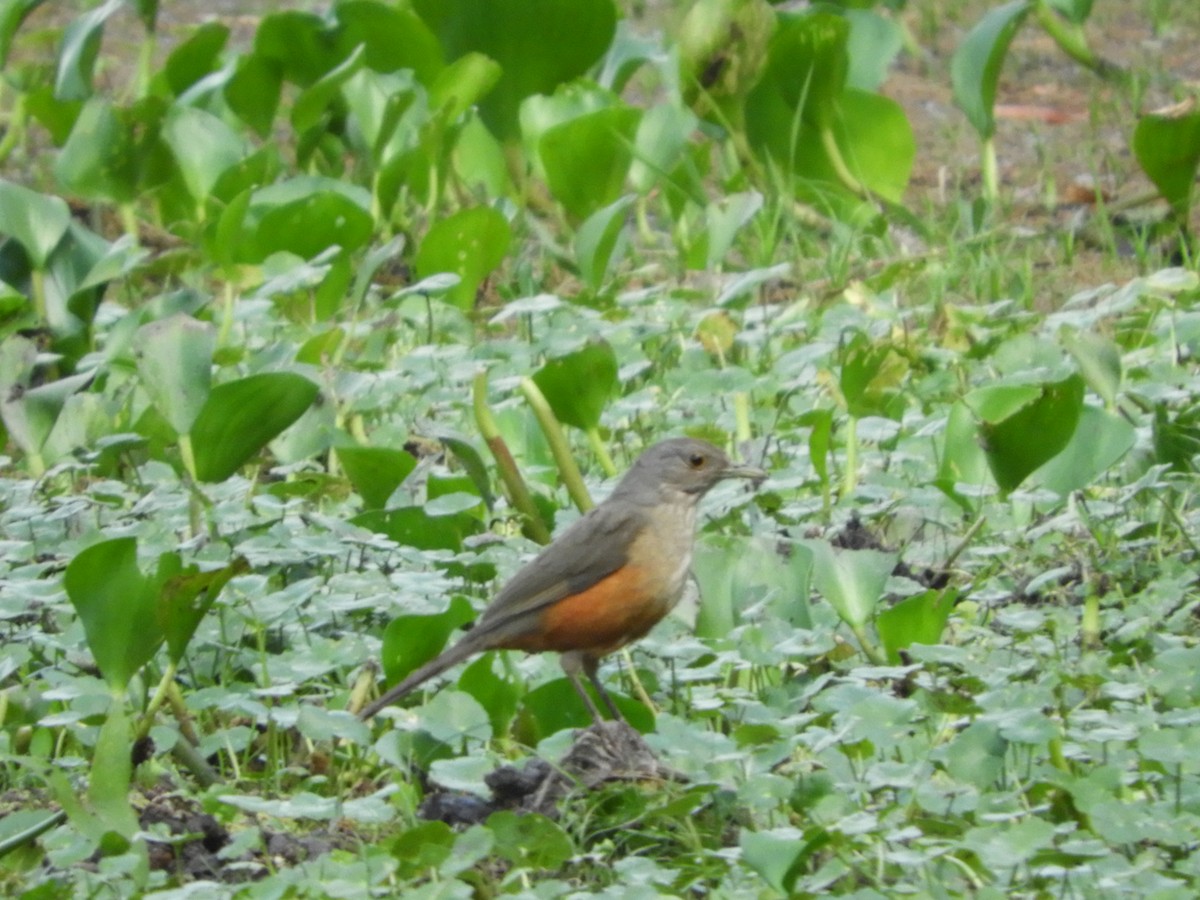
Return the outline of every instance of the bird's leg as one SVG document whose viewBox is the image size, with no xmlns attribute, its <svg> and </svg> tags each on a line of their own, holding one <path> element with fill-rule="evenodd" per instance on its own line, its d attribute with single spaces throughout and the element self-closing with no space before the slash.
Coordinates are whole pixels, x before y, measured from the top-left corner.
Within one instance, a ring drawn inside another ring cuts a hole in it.
<svg viewBox="0 0 1200 900">
<path fill-rule="evenodd" d="M 582 658 L 582 668 L 599 695 L 611 712 L 613 720 L 627 725 L 626 720 L 602 684 L 598 677 L 599 658 L 585 654 Z"/>
<path fill-rule="evenodd" d="M 617 718 L 621 719 L 620 713 L 616 709 L 611 699 L 597 681 L 595 672 L 598 661 L 577 651 L 571 651 L 561 654 L 560 664 L 591 715 L 599 730 L 603 733 L 603 717 L 578 676 L 581 671 L 585 673 L 609 708 Z"/>
</svg>

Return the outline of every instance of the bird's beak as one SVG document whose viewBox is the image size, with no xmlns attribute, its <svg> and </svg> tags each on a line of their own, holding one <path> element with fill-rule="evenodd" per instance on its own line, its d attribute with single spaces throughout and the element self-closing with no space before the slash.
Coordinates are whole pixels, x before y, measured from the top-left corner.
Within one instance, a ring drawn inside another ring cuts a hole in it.
<svg viewBox="0 0 1200 900">
<path fill-rule="evenodd" d="M 742 464 L 730 464 L 721 473 L 721 478 L 743 478 L 751 480 L 756 486 L 768 477 L 768 473 L 762 469 L 753 466 Z"/>
</svg>

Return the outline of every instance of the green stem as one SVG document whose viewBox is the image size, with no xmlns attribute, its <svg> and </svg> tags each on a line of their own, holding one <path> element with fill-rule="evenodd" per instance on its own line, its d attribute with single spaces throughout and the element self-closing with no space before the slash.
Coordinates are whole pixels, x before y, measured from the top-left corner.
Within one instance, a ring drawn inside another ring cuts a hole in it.
<svg viewBox="0 0 1200 900">
<path fill-rule="evenodd" d="M 594 504 L 588 492 L 578 468 L 570 451 L 567 440 L 545 397 L 530 377 L 522 377 L 520 384 L 520 388 L 530 405 L 548 441 L 562 480 L 577 508 L 582 512 L 588 511 Z"/>
<path fill-rule="evenodd" d="M 502 481 L 515 508 L 523 515 L 530 537 L 544 545 L 550 543 L 551 535 L 536 506 L 526 483 L 507 445 L 499 431 L 487 403 L 486 393 L 487 373 L 482 371 L 475 375 L 472 392 L 474 413 L 478 427 L 494 458 Z"/>
<path fill-rule="evenodd" d="M 735 439 L 738 444 L 746 443 L 751 439 L 752 435 L 749 407 L 749 395 L 745 392 L 734 392 L 733 398 L 735 417 Z"/>
<path fill-rule="evenodd" d="M 597 427 L 593 426 L 585 431 L 590 445 L 607 477 L 613 477 L 617 475 L 617 469 L 602 439 Z"/>
<path fill-rule="evenodd" d="M 850 625 L 851 630 L 859 644 L 863 652 L 871 662 L 877 665 L 886 665 L 888 661 L 886 656 L 874 643 L 867 634 L 864 625 Z"/>
<path fill-rule="evenodd" d="M 846 443 L 845 466 L 842 481 L 842 493 L 843 497 L 851 495 L 857 486 L 857 419 L 853 416 L 849 416 L 846 431 Z"/>
<path fill-rule="evenodd" d="M 140 234 L 136 214 L 132 203 L 123 203 L 119 205 L 119 214 L 125 233 L 129 235 L 133 240 L 135 245 L 140 244 Z"/>
<path fill-rule="evenodd" d="M 981 176 L 984 198 L 990 202 L 995 202 L 998 198 L 999 193 L 998 180 L 998 170 L 994 134 L 983 139 L 981 147 Z"/>
<path fill-rule="evenodd" d="M 232 273 L 227 273 L 224 286 L 223 301 L 223 314 L 218 336 L 217 347 L 223 347 L 227 346 L 232 332 L 234 313 L 235 294 Z"/>
<path fill-rule="evenodd" d="M 825 126 L 819 129 L 821 143 L 839 181 L 849 190 L 865 200 L 871 200 L 870 191 L 851 172 L 842 155 L 831 127 Z"/>
<path fill-rule="evenodd" d="M 33 842 L 41 835 L 67 820 L 67 813 L 63 809 L 37 823 L 0 841 L 0 858 L 12 851 Z"/>
<path fill-rule="evenodd" d="M 135 741 L 144 739 L 148 736 L 157 712 L 168 698 L 170 687 L 174 680 L 177 670 L 177 662 L 171 661 L 164 672 L 152 698 L 140 720 L 135 733 Z"/>
<path fill-rule="evenodd" d="M 23 140 L 25 135 L 26 105 L 26 96 L 25 92 L 19 92 L 13 108 L 8 117 L 3 136 L 0 140 L 0 165 L 5 161 L 19 142 Z"/>
<path fill-rule="evenodd" d="M 39 323 L 46 324 L 46 317 L 47 309 L 45 291 L 45 271 L 39 268 L 32 268 L 30 275 L 30 284 L 36 319 Z"/>
</svg>

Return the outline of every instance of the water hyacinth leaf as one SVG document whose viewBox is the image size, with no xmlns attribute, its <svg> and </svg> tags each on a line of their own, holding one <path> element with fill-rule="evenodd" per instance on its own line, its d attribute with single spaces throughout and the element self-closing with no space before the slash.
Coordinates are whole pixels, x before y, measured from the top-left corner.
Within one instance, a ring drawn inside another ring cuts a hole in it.
<svg viewBox="0 0 1200 900">
<path fill-rule="evenodd" d="M 602 340 L 592 342 L 572 353 L 547 361 L 533 377 L 559 422 L 587 431 L 598 426 L 605 406 L 618 388 L 618 368 L 615 353 L 608 343 Z"/>
<path fill-rule="evenodd" d="M 124 0 L 108 0 L 110 1 L 73 19 L 64 30 L 56 67 L 54 93 L 55 98 L 61 101 L 84 100 L 91 96 L 94 67 L 101 43 L 104 26 L 108 18 L 124 6 Z"/>
<path fill-rule="evenodd" d="M 1160 403 L 1155 406 L 1152 433 L 1152 438 L 1156 462 L 1167 465 L 1177 472 L 1190 472 L 1196 470 L 1196 458 L 1200 451 L 1200 404 L 1194 404 L 1176 413 L 1165 404 Z"/>
<path fill-rule="evenodd" d="M 501 810 L 489 816 L 485 824 L 495 835 L 494 853 L 516 865 L 537 870 L 557 870 L 575 855 L 575 848 L 570 838 L 559 825 L 542 815 L 536 814 L 519 814 L 510 810 Z"/>
<path fill-rule="evenodd" d="M 1064 497 L 1091 484 L 1120 460 L 1133 448 L 1136 438 L 1136 430 L 1133 424 L 1121 416 L 1090 406 L 1084 406 L 1079 417 L 1078 424 L 1065 448 L 1032 474 L 1032 482 L 1049 489 Z"/>
<path fill-rule="evenodd" d="M 994 105 L 1001 70 L 1012 40 L 1031 8 L 1029 0 L 1014 0 L 989 10 L 970 31 L 956 50 L 951 60 L 951 83 L 955 102 L 983 140 L 992 137 L 995 131 Z"/>
<path fill-rule="evenodd" d="M 282 73 L 280 67 L 257 55 L 242 56 L 224 89 L 224 97 L 232 111 L 264 139 L 270 135 L 282 92 Z"/>
<path fill-rule="evenodd" d="M 580 227 L 575 238 L 575 252 L 577 264 L 584 282 L 594 292 L 599 292 L 612 268 L 623 255 L 626 242 L 625 237 L 626 212 L 636 199 L 634 195 L 627 195 L 593 213 Z"/>
<path fill-rule="evenodd" d="M 0 178 L 0 232 L 8 235 L 20 244 L 27 254 L 34 269 L 45 269 L 50 255 L 65 235 L 70 221 L 70 211 L 65 201 L 58 197 L 42 194 L 6 180 Z"/>
<path fill-rule="evenodd" d="M 876 92 L 886 78 L 890 66 L 903 46 L 903 30 L 895 21 L 880 14 L 873 9 L 845 8 L 842 13 L 850 23 L 848 46 L 849 66 L 847 76 L 847 85 L 864 91 Z"/>
<path fill-rule="evenodd" d="M 212 326 L 179 312 L 167 318 L 152 322 L 139 329 L 135 337 L 135 356 L 139 376 L 143 387 L 158 410 L 178 435 L 188 435 L 209 396 L 211 383 L 212 357 L 215 344 L 215 331 Z"/>
<path fill-rule="evenodd" d="M 1086 332 L 1068 333 L 1063 335 L 1063 344 L 1079 366 L 1081 374 L 1089 387 L 1099 395 L 1109 409 L 1114 408 L 1122 377 L 1122 364 L 1120 352 L 1111 339 L 1098 334 Z"/>
<path fill-rule="evenodd" d="M 308 87 L 339 64 L 344 57 L 345 49 L 338 46 L 336 28 L 331 28 L 329 22 L 314 13 L 296 10 L 286 10 L 265 16 L 259 23 L 255 36 L 253 55 L 269 63 L 282 72 L 284 79 L 302 87 Z"/>
<path fill-rule="evenodd" d="M 939 644 L 957 597 L 957 592 L 950 590 L 944 591 L 931 589 L 923 593 L 909 597 L 880 612 L 876 619 L 876 628 L 890 663 L 896 666 L 902 662 L 901 652 L 914 644 Z"/>
<path fill-rule="evenodd" d="M 660 103 L 651 107 L 644 112 L 637 131 L 635 152 L 629 175 L 630 182 L 639 193 L 646 193 L 666 178 L 679 163 L 690 138 L 694 134 L 699 123 L 697 116 L 687 108 L 670 104 Z"/>
<path fill-rule="evenodd" d="M 359 45 L 338 65 L 324 74 L 297 97 L 293 105 L 291 118 L 293 126 L 299 134 L 321 125 L 333 101 L 339 97 L 342 86 L 364 67 L 366 46 Z"/>
<path fill-rule="evenodd" d="M 158 601 L 157 616 L 163 630 L 171 662 L 179 664 L 197 628 L 225 586 L 232 578 L 249 570 L 247 561 L 240 557 L 219 568 L 202 571 L 193 565 L 180 569 L 178 558 L 173 554 L 164 554 L 160 561 L 158 573 L 159 589 L 156 593 Z"/>
<path fill-rule="evenodd" d="M 777 18 L 770 4 L 764 0 L 698 0 L 689 6 L 678 32 L 679 72 L 684 99 L 704 118 L 737 122 L 740 118 L 741 102 L 758 80 L 766 62 L 770 38 L 777 26 Z"/>
<path fill-rule="evenodd" d="M 586 727 L 592 723 L 591 715 L 568 678 L 556 678 L 535 687 L 523 695 L 517 720 L 518 739 L 533 744 L 542 739 L 565 729 Z M 654 714 L 640 703 L 620 693 L 612 685 L 606 685 L 606 689 L 628 723 L 640 732 L 645 733 L 653 730 L 655 722 Z M 603 703 L 588 684 L 586 688 L 598 706 Z"/>
<path fill-rule="evenodd" d="M 430 88 L 429 95 L 430 106 L 446 121 L 453 122 L 482 100 L 494 87 L 502 75 L 502 69 L 496 62 L 479 53 L 468 53 L 440 72 Z"/>
<path fill-rule="evenodd" d="M 220 66 L 220 56 L 230 34 L 228 26 L 216 21 L 202 24 L 172 50 L 163 67 L 162 76 L 171 92 L 177 97 L 208 75 L 218 70 Z"/>
<path fill-rule="evenodd" d="M 337 22 L 334 30 L 333 47 L 339 57 L 346 59 L 360 46 L 365 50 L 364 65 L 377 72 L 390 73 L 410 69 L 419 81 L 428 86 L 440 75 L 444 64 L 443 53 L 437 39 L 418 15 L 405 5 L 397 7 L 381 3 L 356 1 L 338 3 L 331 12 Z"/>
<path fill-rule="evenodd" d="M 633 156 L 632 150 L 641 116 L 640 110 L 624 107 L 612 107 L 583 115 L 547 129 L 538 141 L 538 151 L 551 193 L 573 217 L 584 219 L 602 207 L 614 202 L 622 193 Z"/>
<path fill-rule="evenodd" d="M 219 385 L 211 390 L 191 429 L 197 480 L 216 483 L 226 480 L 281 432 L 298 419 L 317 397 L 317 385 L 303 377 L 292 373 L 276 372 L 257 374 Z"/>
<path fill-rule="evenodd" d="M 493 670 L 496 653 L 485 653 L 465 667 L 457 683 L 457 688 L 473 697 L 487 711 L 495 735 L 504 735 L 519 705 L 521 689 L 514 682 L 497 676 Z"/>
<path fill-rule="evenodd" d="M 171 148 L 189 194 L 199 207 L 206 200 L 222 174 L 242 160 L 249 152 L 244 138 L 217 116 L 198 108 L 176 106 L 171 109 L 163 123 L 163 138 Z"/>
<path fill-rule="evenodd" d="M 242 222 L 239 261 L 251 263 L 261 262 L 273 253 L 288 252 L 309 260 L 335 245 L 351 253 L 367 244 L 373 234 L 374 222 L 371 212 L 371 195 L 365 189 L 322 176 L 301 176 L 254 191 Z"/>
<path fill-rule="evenodd" d="M 454 273 L 461 279 L 446 295 L 446 301 L 461 309 L 468 310 L 474 306 L 478 288 L 504 259 L 512 237 L 511 229 L 503 214 L 490 207 L 476 207 L 462 210 L 434 223 L 417 251 L 415 262 L 418 274 L 423 277 L 438 273 Z"/>
<path fill-rule="evenodd" d="M 464 538 L 479 532 L 482 526 L 479 518 L 470 512 L 464 511 L 446 515 L 431 515 L 422 506 L 409 506 L 383 510 L 370 510 L 351 518 L 352 523 L 383 535 L 400 544 L 424 550 L 447 550 L 457 552 L 462 551 Z"/>
<path fill-rule="evenodd" d="M 1060 13 L 1074 24 L 1083 24 L 1090 15 L 1094 0 L 1045 0 L 1048 5 Z"/>
<path fill-rule="evenodd" d="M 887 579 L 896 566 L 897 554 L 870 549 L 853 550 L 836 548 L 826 541 L 810 540 L 802 542 L 813 554 L 813 580 L 817 589 L 847 624 L 856 629 L 860 628 L 870 621 L 883 594 Z"/>
<path fill-rule="evenodd" d="M 45 0 L 3 0 L 0 4 L 0 67 L 5 64 L 15 35 L 29 13 L 42 4 Z"/>
<path fill-rule="evenodd" d="M 1194 102 L 1189 102 L 1168 110 L 1149 114 L 1140 118 L 1134 132 L 1132 143 L 1134 152 L 1139 164 L 1177 216 L 1185 220 L 1190 208 L 1197 168 L 1200 163 L 1200 111 L 1196 111 Z"/>
<path fill-rule="evenodd" d="M 474 619 L 474 610 L 465 596 L 455 596 L 446 610 L 437 614 L 400 616 L 391 621 L 384 632 L 381 651 L 381 661 L 388 685 L 395 684 L 422 665 L 436 657 L 446 645 L 452 633 Z"/>
<path fill-rule="evenodd" d="M 745 109 L 748 140 L 757 149 L 766 152 L 788 166 L 795 157 L 799 126 L 802 122 L 821 129 L 831 127 L 837 102 L 845 90 L 849 63 L 847 52 L 850 25 L 845 18 L 831 13 L 817 12 L 791 18 L 777 30 L 771 40 L 767 65 L 761 79 L 747 97 Z"/>
<path fill-rule="evenodd" d="M 123 693 L 134 674 L 151 659 L 165 638 L 156 615 L 157 587 L 154 580 L 145 576 L 138 566 L 136 538 L 124 537 L 97 543 L 79 552 L 66 567 L 63 580 L 64 587 L 83 625 L 89 648 L 105 680 L 114 692 Z"/>
<path fill-rule="evenodd" d="M 989 466 L 997 484 L 1004 493 L 1012 491 L 1031 473 L 1060 453 L 1067 445 L 1075 431 L 1083 408 L 1084 383 L 1080 376 L 1073 375 L 1060 382 L 1043 384 L 1034 390 L 1036 395 L 1007 415 L 998 418 L 981 411 L 981 407 L 992 406 L 990 402 L 976 406 L 974 400 L 981 391 L 971 392 L 964 401 L 980 416 L 979 435 Z M 982 391 L 997 391 L 1005 388 L 989 388 Z"/>
<path fill-rule="evenodd" d="M 502 141 L 516 137 L 520 102 L 533 94 L 550 94 L 559 86 L 583 74 L 602 56 L 612 41 L 616 26 L 616 9 L 612 0 L 528 0 L 518 3 L 498 3 L 491 0 L 417 0 L 413 7 L 439 39 L 449 61 L 476 51 L 499 64 L 503 75 L 480 105 L 480 114 L 486 126 Z"/>
<path fill-rule="evenodd" d="M 348 446 L 336 448 L 337 457 L 357 493 L 363 498 L 365 509 L 383 509 L 399 484 L 416 468 L 416 461 L 413 456 L 403 450 L 381 447 Z"/>
<path fill-rule="evenodd" d="M 761 210 L 763 203 L 763 196 L 755 191 L 729 195 L 712 202 L 706 210 L 705 222 L 707 239 L 706 265 L 709 270 L 717 269 L 724 260 L 730 249 L 738 232 Z"/>
<path fill-rule="evenodd" d="M 875 93 L 849 88 L 843 94 L 837 104 L 832 132 L 840 155 L 852 176 L 873 194 L 893 203 L 900 203 L 909 180 L 916 153 L 916 144 L 911 125 L 902 107 L 892 99 Z M 822 147 L 823 157 L 815 157 L 811 170 L 799 165 L 796 174 L 831 181 L 835 179 L 825 174 L 829 153 Z M 801 156 L 798 161 L 804 162 L 807 157 Z"/>
<path fill-rule="evenodd" d="M 128 796 L 133 772 L 131 753 L 133 741 L 133 727 L 124 698 L 114 698 L 98 736 L 91 764 L 87 796 L 91 810 L 95 813 L 100 829 L 120 837 L 117 846 L 126 847 L 138 829 L 139 821 Z M 101 838 L 101 845 L 109 843 L 107 834 Z"/>
<path fill-rule="evenodd" d="M 88 386 L 94 378 L 94 373 L 87 372 L 32 387 L 19 384 L 7 390 L 0 400 L 0 414 L 9 435 L 28 457 L 39 457 L 70 397 Z"/>
</svg>

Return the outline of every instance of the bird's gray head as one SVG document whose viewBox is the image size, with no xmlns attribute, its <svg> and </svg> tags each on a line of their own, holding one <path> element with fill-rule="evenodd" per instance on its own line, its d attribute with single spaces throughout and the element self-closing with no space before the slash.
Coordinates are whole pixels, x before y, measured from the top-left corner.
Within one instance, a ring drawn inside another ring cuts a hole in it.
<svg viewBox="0 0 1200 900">
<path fill-rule="evenodd" d="M 759 481 L 766 477 L 766 473 L 758 468 L 733 463 L 719 448 L 705 441 L 691 438 L 676 438 L 663 441 L 644 451 L 618 485 L 613 495 L 645 500 L 660 498 L 663 494 L 688 497 L 698 500 L 720 481 L 729 478 L 747 478 Z"/>
</svg>

